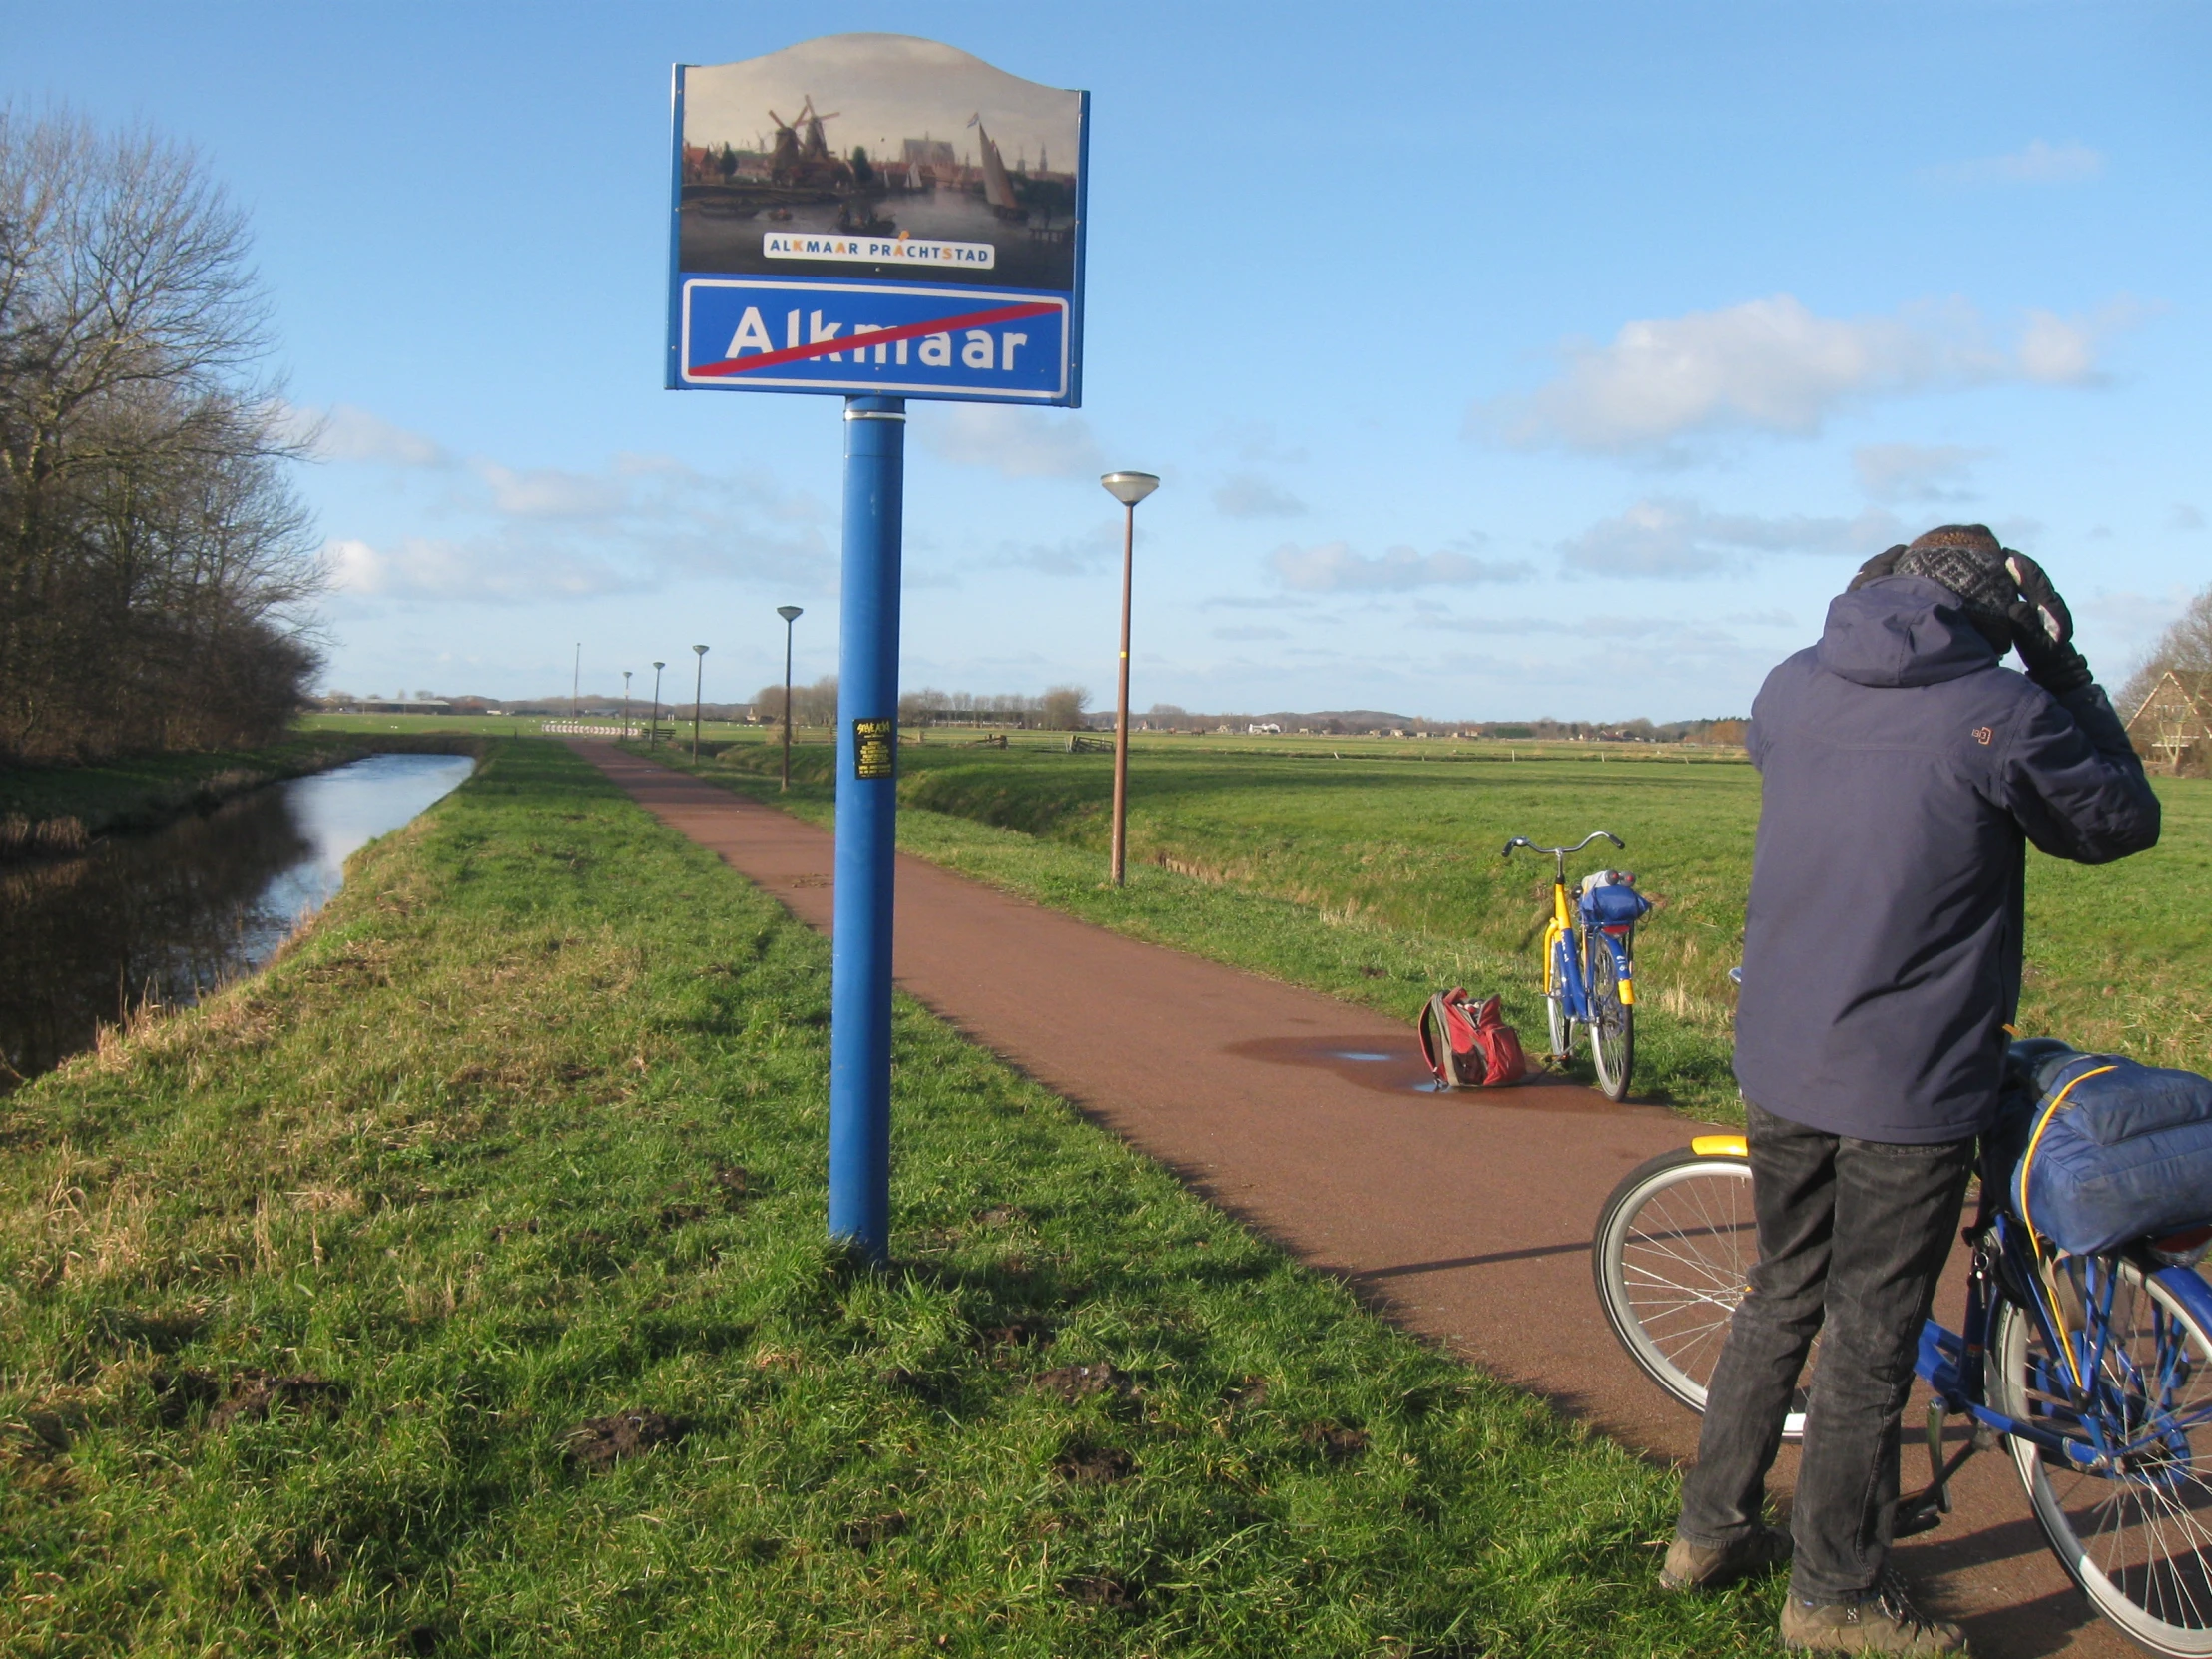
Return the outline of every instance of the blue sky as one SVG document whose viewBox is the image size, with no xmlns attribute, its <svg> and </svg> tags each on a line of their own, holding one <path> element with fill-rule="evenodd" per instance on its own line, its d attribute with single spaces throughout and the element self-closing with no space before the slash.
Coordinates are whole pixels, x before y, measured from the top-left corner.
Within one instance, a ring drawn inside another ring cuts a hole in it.
<svg viewBox="0 0 2212 1659">
<path fill-rule="evenodd" d="M 1072 680 L 1109 699 L 1117 622 L 1118 510 L 1094 481 L 1109 466 L 1159 471 L 1166 484 L 1140 511 L 1134 700 L 1209 709 L 1377 707 L 1440 718 L 1672 718 L 1743 711 L 1770 665 L 1815 636 L 1824 605 L 1860 559 L 1936 522 L 1980 518 L 2046 563 L 2080 614 L 2083 649 L 2110 684 L 2212 566 L 2205 387 L 2212 382 L 2212 9 L 2199 5 L 940 6 L 36 5 L 0 3 L 0 98 L 152 127 L 193 144 L 251 212 L 292 403 L 324 418 L 323 459 L 301 475 L 340 583 L 325 605 L 334 686 L 520 696 L 565 688 L 576 641 L 590 689 L 706 642 L 708 697 L 744 698 L 781 671 L 780 603 L 801 603 L 800 676 L 833 670 L 840 429 L 833 398 L 662 391 L 669 64 L 750 58 L 816 34 L 878 29 L 945 40 L 1026 78 L 1094 93 L 1086 404 L 1080 413 L 918 404 L 909 434 L 903 683 L 1025 693 Z"/>
</svg>

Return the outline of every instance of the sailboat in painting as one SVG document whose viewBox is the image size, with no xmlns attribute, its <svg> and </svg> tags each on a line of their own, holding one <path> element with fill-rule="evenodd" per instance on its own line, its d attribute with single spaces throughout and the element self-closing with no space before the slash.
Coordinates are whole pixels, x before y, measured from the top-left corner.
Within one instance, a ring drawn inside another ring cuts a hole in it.
<svg viewBox="0 0 2212 1659">
<path fill-rule="evenodd" d="M 1017 199 L 997 146 L 984 127 L 979 112 L 971 116 L 968 125 L 978 131 L 984 199 L 999 220 L 1017 224 L 1026 221 L 1028 214 Z"/>
</svg>

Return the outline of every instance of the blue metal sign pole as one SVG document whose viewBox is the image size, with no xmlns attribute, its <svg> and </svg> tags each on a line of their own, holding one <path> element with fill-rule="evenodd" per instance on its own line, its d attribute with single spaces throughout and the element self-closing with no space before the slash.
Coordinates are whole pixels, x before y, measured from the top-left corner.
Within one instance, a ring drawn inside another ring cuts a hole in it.
<svg viewBox="0 0 2212 1659">
<path fill-rule="evenodd" d="M 887 1255 L 889 1222 L 890 1008 L 892 966 L 897 681 L 900 589 L 904 398 L 855 395 L 846 399 L 832 965 L 829 1227 L 831 1237 L 849 1240 L 874 1262 Z"/>
</svg>

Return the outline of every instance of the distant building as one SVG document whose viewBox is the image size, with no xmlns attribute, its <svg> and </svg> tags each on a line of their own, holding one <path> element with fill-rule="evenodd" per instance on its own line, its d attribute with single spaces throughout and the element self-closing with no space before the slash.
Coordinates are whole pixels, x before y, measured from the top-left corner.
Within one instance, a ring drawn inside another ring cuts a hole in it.
<svg viewBox="0 0 2212 1659">
<path fill-rule="evenodd" d="M 2127 735 L 2149 771 L 2171 774 L 2202 772 L 2212 765 L 2212 675 L 2168 671 L 2158 680 L 2126 726 Z"/>
</svg>

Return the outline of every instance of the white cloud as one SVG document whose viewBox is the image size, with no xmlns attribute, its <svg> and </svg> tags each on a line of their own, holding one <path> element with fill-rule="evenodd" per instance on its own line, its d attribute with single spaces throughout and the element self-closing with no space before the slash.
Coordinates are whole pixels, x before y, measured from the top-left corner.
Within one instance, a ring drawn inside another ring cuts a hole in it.
<svg viewBox="0 0 2212 1659">
<path fill-rule="evenodd" d="M 1266 595 L 1225 595 L 1209 597 L 1201 602 L 1201 609 L 1226 609 L 1275 611 L 1312 609 L 1317 601 L 1289 594 L 1270 594 Z"/>
<path fill-rule="evenodd" d="M 1050 410 L 987 404 L 917 402 L 909 407 L 910 428 L 929 452 L 952 464 L 988 466 L 1009 477 L 1094 477 L 1107 469 L 1103 454 L 1087 421 L 1081 416 Z"/>
<path fill-rule="evenodd" d="M 1118 518 L 1099 522 L 1081 534 L 1052 541 L 1023 544 L 1002 541 L 983 562 L 989 565 L 1028 568 L 1055 575 L 1077 575 L 1090 573 L 1119 562 L 1122 549 L 1122 523 Z"/>
<path fill-rule="evenodd" d="M 1355 553 L 1347 542 L 1339 541 L 1308 548 L 1285 544 L 1268 557 L 1269 568 L 1286 587 L 1309 592 L 1398 591 L 1428 586 L 1521 581 L 1532 573 L 1526 564 L 1485 561 L 1451 548 L 1423 554 L 1408 546 L 1396 546 L 1372 556 Z"/>
<path fill-rule="evenodd" d="M 1970 476 L 1973 463 L 1988 452 L 1956 445 L 1921 445 L 1899 442 L 1857 446 L 1853 451 L 1853 462 L 1864 491 L 1878 501 L 1959 501 L 1971 497 Z"/>
<path fill-rule="evenodd" d="M 617 564 L 572 552 L 504 547 L 492 542 L 405 537 L 383 550 L 359 539 L 334 540 L 324 545 L 336 592 L 358 597 L 422 600 L 519 602 L 557 598 L 582 598 L 622 591 L 641 585 Z"/>
<path fill-rule="evenodd" d="M 782 578 L 828 582 L 831 568 L 826 510 L 809 496 L 789 492 L 767 473 L 705 474 L 666 457 L 625 455 L 598 472 L 513 468 L 479 458 L 453 473 L 454 487 L 440 520 L 459 527 L 436 536 L 403 534 L 389 539 L 339 535 L 324 544 L 337 594 L 363 598 L 509 603 L 651 590 L 678 576 Z"/>
<path fill-rule="evenodd" d="M 1304 502 L 1261 476 L 1251 473 L 1238 473 L 1230 476 L 1212 493 L 1216 509 L 1227 516 L 1244 518 L 1297 516 L 1308 510 Z"/>
<path fill-rule="evenodd" d="M 2084 182 L 2102 176 L 2107 158 L 2100 152 L 2077 142 L 2055 145 L 2035 138 L 2021 150 L 2003 155 L 1968 160 L 1930 169 L 1930 177 L 1938 183 L 1963 186 L 2012 183 L 2042 185 Z"/>
<path fill-rule="evenodd" d="M 1902 524 L 1889 512 L 1871 509 L 1852 519 L 1798 515 L 1777 518 L 1711 512 L 1691 500 L 1654 496 L 1638 502 L 1622 514 L 1601 521 L 1559 545 L 1563 564 L 1569 570 L 1619 577 L 1692 578 L 1739 567 L 1750 554 L 1797 553 L 1869 557 L 1904 538 Z"/>
<path fill-rule="evenodd" d="M 362 462 L 434 469 L 452 464 L 452 456 L 432 438 L 399 426 L 356 406 L 340 403 L 323 410 L 286 404 L 281 418 L 289 441 L 305 444 L 317 458 L 342 462 Z"/>
<path fill-rule="evenodd" d="M 598 476 L 551 468 L 516 470 L 480 458 L 470 463 L 471 470 L 490 490 L 493 509 L 502 514 L 523 518 L 602 519 L 620 512 L 628 503 L 629 491 L 619 477 Z M 618 473 L 634 469 L 636 457 L 626 457 L 618 466 Z"/>
<path fill-rule="evenodd" d="M 2172 506 L 2165 527 L 2169 532 L 2182 533 L 2192 533 L 2202 531 L 2206 526 L 2206 516 L 2203 511 L 2191 504 L 2177 502 Z"/>
<path fill-rule="evenodd" d="M 1286 630 L 1263 626 L 1220 627 L 1212 631 L 1212 637 L 1218 640 L 1234 642 L 1254 642 L 1286 640 L 1290 637 Z"/>
<path fill-rule="evenodd" d="M 1492 433 L 1511 443 L 1612 451 L 1659 447 L 1696 432 L 1743 429 L 1809 436 L 1840 406 L 1874 396 L 2018 379 L 2049 383 L 2079 383 L 2096 377 L 2095 348 L 2103 335 L 2134 320 L 2135 308 L 2120 303 L 2089 319 L 2067 320 L 2045 311 L 2028 312 L 2020 340 L 2012 350 L 1989 343 L 1977 313 L 1961 303 L 1909 306 L 1890 316 L 1827 319 L 1785 293 L 1713 311 L 1628 322 L 1608 345 L 1568 341 L 1559 374 L 1532 392 L 1492 400 L 1471 410 L 1470 429 Z"/>
</svg>

